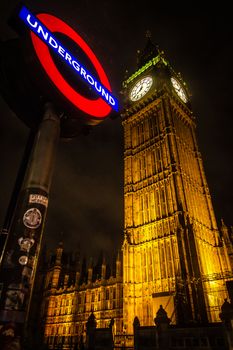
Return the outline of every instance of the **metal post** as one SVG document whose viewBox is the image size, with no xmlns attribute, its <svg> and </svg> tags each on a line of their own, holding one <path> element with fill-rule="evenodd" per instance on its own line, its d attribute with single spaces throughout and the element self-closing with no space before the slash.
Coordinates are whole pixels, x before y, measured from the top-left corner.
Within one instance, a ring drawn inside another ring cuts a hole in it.
<svg viewBox="0 0 233 350">
<path fill-rule="evenodd" d="M 31 130 L 29 136 L 24 152 L 19 169 L 14 186 L 10 200 L 5 217 L 2 230 L 0 233 L 0 267 L 3 258 L 6 245 L 8 236 L 9 229 L 11 225 L 12 218 L 13 218 L 17 203 L 16 203 L 19 196 L 19 195 L 25 175 L 25 173 L 28 163 L 35 137 L 35 130 Z"/>
<path fill-rule="evenodd" d="M 19 336 L 20 342 L 22 340 L 24 329 L 27 322 L 39 254 L 48 204 L 48 200 L 55 160 L 56 152 L 60 134 L 60 120 L 50 103 L 46 103 L 43 118 L 36 134 L 33 146 L 26 170 L 24 179 L 9 233 L 0 270 L 1 293 L 0 298 L 0 325 L 3 326 L 0 331 L 1 338 L 4 339 L 4 326 L 7 330 L 8 324 L 13 324 L 13 328 L 14 336 Z"/>
</svg>

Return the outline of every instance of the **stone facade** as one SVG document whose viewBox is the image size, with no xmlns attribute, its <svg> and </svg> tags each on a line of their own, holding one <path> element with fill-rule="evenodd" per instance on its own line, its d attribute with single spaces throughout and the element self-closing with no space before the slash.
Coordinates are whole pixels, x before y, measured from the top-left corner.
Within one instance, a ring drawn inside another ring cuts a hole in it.
<svg viewBox="0 0 233 350">
<path fill-rule="evenodd" d="M 45 277 L 41 314 L 44 337 L 44 341 L 51 349 L 58 347 L 62 344 L 63 348 L 71 348 L 82 342 L 86 343 L 87 326 L 87 321 L 92 313 L 95 318 L 96 328 L 107 328 L 111 325 L 112 332 L 114 336 L 122 333 L 123 327 L 123 295 L 122 272 L 122 263 L 119 253 L 115 261 L 114 266 L 111 270 L 103 257 L 96 265 L 91 260 L 86 268 L 84 261 L 82 267 L 77 257 L 75 259 L 63 252 L 63 247 L 61 243 L 56 252 L 56 256 L 50 260 Z"/>
<path fill-rule="evenodd" d="M 233 280 L 233 261 L 232 234 L 222 220 L 221 227 L 218 227 L 196 137 L 196 121 L 192 111 L 187 87 L 180 75 L 175 72 L 160 50 L 152 44 L 149 37 L 145 50 L 140 54 L 137 70 L 123 82 L 124 110 L 121 115 L 124 132 L 124 202 L 125 206 L 124 237 L 122 248 L 122 257 L 118 254 L 113 269 L 109 270 L 104 257 L 97 264 L 89 262 L 87 267 L 81 265 L 78 257 L 68 260 L 61 244 L 57 249 L 55 257 L 46 268 L 42 308 L 42 313 L 44 341 L 50 349 L 62 347 L 69 350 L 87 343 L 87 321 L 92 313 L 95 318 L 95 330 L 111 327 L 115 347 L 135 346 L 135 350 L 152 349 L 230 349 L 231 347 L 220 319 L 221 309 L 225 299 L 229 298 L 226 284 Z M 144 88 L 144 78 L 153 83 L 141 98 L 135 99 L 135 95 Z M 178 85 L 172 84 L 174 78 Z"/>
</svg>

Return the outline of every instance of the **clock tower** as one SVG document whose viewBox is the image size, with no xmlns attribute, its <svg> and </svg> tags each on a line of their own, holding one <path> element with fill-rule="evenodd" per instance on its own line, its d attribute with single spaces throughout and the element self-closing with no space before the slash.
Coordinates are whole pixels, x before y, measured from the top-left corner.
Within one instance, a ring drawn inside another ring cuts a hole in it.
<svg viewBox="0 0 233 350">
<path fill-rule="evenodd" d="M 123 82 L 124 108 L 122 115 L 122 122 L 124 130 L 124 196 L 125 214 L 123 252 L 123 274 L 124 296 L 123 310 L 124 328 L 127 333 L 133 333 L 133 319 L 137 316 L 142 326 L 154 325 L 154 318 L 161 304 L 173 323 L 187 324 L 191 322 L 211 322 L 219 320 L 220 307 L 227 296 L 225 282 L 232 276 L 230 264 L 224 241 L 219 233 L 195 133 L 196 123 L 192 111 L 187 87 L 180 75 L 175 72 L 161 51 L 148 39 L 145 49 L 139 54 L 137 70 Z"/>
</svg>

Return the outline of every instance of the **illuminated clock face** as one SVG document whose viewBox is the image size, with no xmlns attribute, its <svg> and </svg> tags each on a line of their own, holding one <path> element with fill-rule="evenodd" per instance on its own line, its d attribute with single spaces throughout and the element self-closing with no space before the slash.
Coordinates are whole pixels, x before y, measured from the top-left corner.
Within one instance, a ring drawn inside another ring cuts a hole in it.
<svg viewBox="0 0 233 350">
<path fill-rule="evenodd" d="M 136 101 L 142 98 L 150 89 L 152 85 L 153 81 L 153 80 L 151 76 L 147 76 L 138 81 L 133 87 L 130 93 L 130 98 L 132 101 Z"/>
<path fill-rule="evenodd" d="M 179 82 L 176 78 L 172 77 L 171 80 L 171 82 L 177 94 L 184 103 L 187 103 L 188 101 L 188 99 L 186 94 L 183 88 Z"/>
</svg>

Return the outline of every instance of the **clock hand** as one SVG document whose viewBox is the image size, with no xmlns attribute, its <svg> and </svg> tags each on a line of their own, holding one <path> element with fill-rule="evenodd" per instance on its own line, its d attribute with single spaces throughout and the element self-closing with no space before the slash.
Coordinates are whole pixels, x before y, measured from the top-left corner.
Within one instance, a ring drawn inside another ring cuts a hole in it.
<svg viewBox="0 0 233 350">
<path fill-rule="evenodd" d="M 142 92 L 141 91 L 143 88 L 143 86 L 140 86 L 140 90 L 139 88 L 138 92 Z"/>
</svg>

